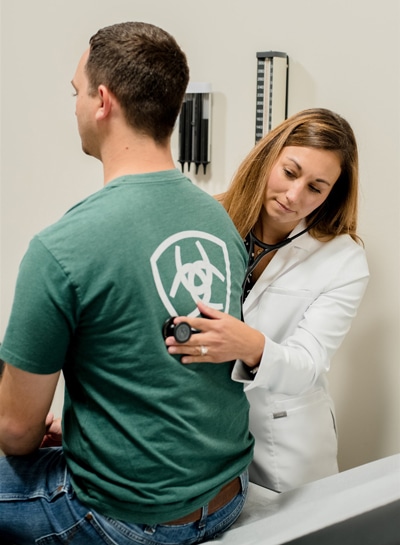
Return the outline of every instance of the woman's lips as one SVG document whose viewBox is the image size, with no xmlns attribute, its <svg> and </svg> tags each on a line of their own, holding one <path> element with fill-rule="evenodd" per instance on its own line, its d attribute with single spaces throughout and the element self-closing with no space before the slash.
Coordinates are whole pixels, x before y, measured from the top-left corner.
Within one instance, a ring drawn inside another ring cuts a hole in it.
<svg viewBox="0 0 400 545">
<path fill-rule="evenodd" d="M 287 213 L 293 213 L 294 211 L 290 209 L 283 205 L 280 201 L 276 200 L 277 203 L 282 210 Z"/>
</svg>

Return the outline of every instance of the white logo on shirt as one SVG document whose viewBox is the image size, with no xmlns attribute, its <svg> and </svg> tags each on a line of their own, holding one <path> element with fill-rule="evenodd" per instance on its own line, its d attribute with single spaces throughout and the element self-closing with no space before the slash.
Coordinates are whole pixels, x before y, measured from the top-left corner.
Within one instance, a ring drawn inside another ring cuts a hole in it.
<svg viewBox="0 0 400 545">
<path fill-rule="evenodd" d="M 199 314 L 196 304 L 199 300 L 211 307 L 228 313 L 231 288 L 231 278 L 229 256 L 225 242 L 218 238 L 208 233 L 200 231 L 184 231 L 171 236 L 162 243 L 153 254 L 150 259 L 153 276 L 158 293 L 166 309 L 171 316 L 179 314 L 174 302 L 179 300 L 180 306 L 186 304 L 186 309 L 189 302 L 194 308 L 187 316 L 195 316 Z M 225 268 L 221 270 L 214 263 Z"/>
</svg>

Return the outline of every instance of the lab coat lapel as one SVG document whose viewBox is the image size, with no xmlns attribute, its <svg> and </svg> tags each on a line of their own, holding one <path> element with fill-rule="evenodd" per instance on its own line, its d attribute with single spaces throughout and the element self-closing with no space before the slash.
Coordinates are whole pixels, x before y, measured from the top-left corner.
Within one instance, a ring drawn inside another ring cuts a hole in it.
<svg viewBox="0 0 400 545">
<path fill-rule="evenodd" d="M 260 297 L 271 284 L 271 283 L 294 267 L 300 262 L 306 259 L 310 252 L 314 250 L 316 246 L 320 246 L 320 242 L 312 238 L 308 233 L 305 233 L 286 246 L 278 250 L 252 289 L 247 297 L 243 307 L 244 313 L 249 312 L 257 303 Z M 291 237 L 305 228 L 305 225 L 302 221 L 293 231 L 290 235 Z"/>
</svg>

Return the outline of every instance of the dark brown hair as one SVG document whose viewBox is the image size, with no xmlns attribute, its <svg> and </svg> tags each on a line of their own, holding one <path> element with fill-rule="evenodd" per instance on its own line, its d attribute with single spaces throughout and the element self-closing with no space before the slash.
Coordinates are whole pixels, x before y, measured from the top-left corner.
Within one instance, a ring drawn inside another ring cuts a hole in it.
<svg viewBox="0 0 400 545">
<path fill-rule="evenodd" d="M 90 51 L 86 66 L 86 71 L 89 81 L 90 94 L 95 94 L 102 83 L 112 92 L 119 102 L 126 116 L 127 122 L 136 129 L 162 143 L 171 135 L 180 109 L 189 79 L 189 70 L 186 57 L 173 37 L 165 31 L 153 25 L 139 22 L 127 22 L 109 26 L 99 30 L 90 40 Z"/>
</svg>

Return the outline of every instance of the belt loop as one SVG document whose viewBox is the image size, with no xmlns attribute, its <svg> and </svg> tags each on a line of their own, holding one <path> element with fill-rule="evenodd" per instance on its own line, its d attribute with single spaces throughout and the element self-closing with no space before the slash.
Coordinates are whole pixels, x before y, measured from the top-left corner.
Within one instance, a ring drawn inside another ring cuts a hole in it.
<svg viewBox="0 0 400 545">
<path fill-rule="evenodd" d="M 243 495 L 246 496 L 247 494 L 248 489 L 249 485 L 249 472 L 247 468 L 243 473 L 239 476 L 241 484 L 241 490 Z"/>
<path fill-rule="evenodd" d="M 198 526 L 199 530 L 201 530 L 205 528 L 207 522 L 208 512 L 208 504 L 203 507 L 202 508 L 202 512 L 200 520 L 198 522 Z"/>
</svg>

